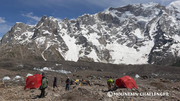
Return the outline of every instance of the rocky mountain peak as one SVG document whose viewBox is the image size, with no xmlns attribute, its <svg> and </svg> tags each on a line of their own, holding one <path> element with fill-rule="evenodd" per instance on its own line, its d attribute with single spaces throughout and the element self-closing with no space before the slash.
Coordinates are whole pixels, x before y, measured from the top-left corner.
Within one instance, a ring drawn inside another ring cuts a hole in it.
<svg viewBox="0 0 180 101">
<path fill-rule="evenodd" d="M 111 7 L 104 12 L 107 13 L 112 13 L 112 12 L 116 14 L 116 16 L 120 17 L 125 16 L 124 14 L 126 14 L 127 17 L 129 13 L 135 15 L 135 16 L 139 16 L 148 17 L 153 15 L 157 15 L 160 10 L 166 10 L 165 6 L 159 5 L 161 4 L 153 3 L 149 3 L 147 4 L 131 4 L 124 6 L 116 8 Z"/>
<path fill-rule="evenodd" d="M 180 11 L 180 0 L 176 0 L 178 1 L 175 1 L 171 3 L 167 6 L 167 8 L 176 9 L 178 11 Z"/>
<path fill-rule="evenodd" d="M 35 30 L 34 33 L 35 34 L 31 37 L 34 38 L 38 36 L 42 36 L 47 35 L 47 36 L 51 35 L 47 33 L 50 33 L 57 34 L 57 30 L 59 29 L 58 21 L 52 17 L 47 18 L 45 15 L 41 18 L 41 19 L 36 26 L 34 30 Z M 43 32 L 47 32 L 45 33 L 43 35 Z"/>
<path fill-rule="evenodd" d="M 47 18 L 47 16 L 45 15 L 43 15 L 40 21 L 44 22 Z"/>
<path fill-rule="evenodd" d="M 171 3 L 167 6 L 167 10 L 168 9 L 170 14 L 175 17 L 178 19 L 176 20 L 180 20 L 180 1 L 178 0 L 176 1 L 175 1 Z"/>
<path fill-rule="evenodd" d="M 52 17 L 47 18 L 45 14 L 41 19 L 36 26 L 38 28 L 41 26 L 46 26 L 55 27 L 56 28 L 58 26 L 54 24 L 56 23 L 57 25 L 58 21 Z"/>
<path fill-rule="evenodd" d="M 85 14 L 76 18 L 78 19 L 69 20 L 66 18 L 59 22 L 52 17 L 43 16 L 39 22 L 34 26 L 30 26 L 22 23 L 18 23 L 13 26 L 11 30 L 4 35 L 2 39 L 2 44 L 17 45 L 24 45 L 25 47 L 16 49 L 12 48 L 17 51 L 21 49 L 24 49 L 28 50 L 30 54 L 45 60 L 58 60 L 81 61 L 89 61 L 110 63 L 117 64 L 158 64 L 169 65 L 180 59 L 180 36 L 178 16 L 174 16 L 168 11 L 169 9 L 159 4 L 153 3 L 147 4 L 136 4 L 124 6 L 116 8 L 111 7 L 102 12 L 97 13 L 93 15 Z M 21 57 L 31 56 L 28 53 L 24 55 L 21 50 Z M 6 56 L 12 56 L 7 54 L 6 54 Z"/>
</svg>

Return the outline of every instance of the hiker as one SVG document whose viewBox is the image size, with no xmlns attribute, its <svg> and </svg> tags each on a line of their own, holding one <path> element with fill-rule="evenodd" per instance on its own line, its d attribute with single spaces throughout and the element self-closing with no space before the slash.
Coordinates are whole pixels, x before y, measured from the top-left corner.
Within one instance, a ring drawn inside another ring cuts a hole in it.
<svg viewBox="0 0 180 101">
<path fill-rule="evenodd" d="M 41 98 L 45 97 L 45 89 L 47 88 L 48 84 L 48 79 L 46 78 L 44 73 L 42 73 L 42 77 L 40 89 L 41 91 L 40 99 Z"/>
<path fill-rule="evenodd" d="M 69 76 L 66 80 L 66 86 L 65 90 L 69 90 L 70 86 L 70 81 Z"/>
<path fill-rule="evenodd" d="M 111 88 L 114 82 L 112 79 L 109 79 L 107 82 L 108 87 L 108 91 L 113 90 Z"/>
<path fill-rule="evenodd" d="M 58 78 L 54 77 L 53 86 L 53 90 L 56 86 L 57 88 L 57 79 Z"/>
</svg>

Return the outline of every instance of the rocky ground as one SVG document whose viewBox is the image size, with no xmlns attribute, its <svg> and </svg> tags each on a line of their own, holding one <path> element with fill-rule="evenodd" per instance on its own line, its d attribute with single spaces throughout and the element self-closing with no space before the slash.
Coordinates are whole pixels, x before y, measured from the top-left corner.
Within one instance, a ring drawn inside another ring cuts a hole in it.
<svg viewBox="0 0 180 101">
<path fill-rule="evenodd" d="M 62 62 L 49 61 L 49 62 L 28 61 L 8 60 L 0 60 L 0 101 L 94 101 L 98 100 L 107 101 L 141 101 L 139 100 L 148 101 L 180 101 L 180 68 L 178 67 L 163 66 L 151 65 L 114 65 L 110 64 L 90 63 L 78 62 L 80 63 L 62 61 Z M 42 73 L 44 71 L 49 81 L 49 85 L 46 90 L 46 94 L 47 94 L 45 98 L 38 98 L 40 91 L 39 89 L 28 89 L 24 90 L 25 81 L 27 74 L 31 74 Z M 107 85 L 106 83 L 107 79 L 111 78 L 115 80 L 120 77 L 125 76 L 123 75 L 128 75 L 132 77 L 136 81 L 138 89 L 128 89 L 122 88 L 115 91 L 109 92 L 107 90 Z M 81 80 L 75 84 L 71 85 L 69 91 L 65 91 L 65 81 L 67 77 L 74 80 Z M 58 83 L 57 81 L 58 88 L 54 89 L 52 87 L 53 77 L 56 76 Z M 67 74 L 54 71 L 52 70 L 62 70 L 72 72 Z M 81 82 L 82 79 L 87 81 Z M 17 76 L 22 77 L 17 79 Z M 4 79 L 8 77 L 11 79 Z M 89 81 L 90 85 L 86 82 Z M 33 69 L 37 67 L 39 69 Z"/>
</svg>

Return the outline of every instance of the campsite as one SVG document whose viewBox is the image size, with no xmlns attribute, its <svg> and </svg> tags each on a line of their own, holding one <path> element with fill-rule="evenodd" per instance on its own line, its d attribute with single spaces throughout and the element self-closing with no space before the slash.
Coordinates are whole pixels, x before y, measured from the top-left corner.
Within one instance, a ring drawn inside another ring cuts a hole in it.
<svg viewBox="0 0 180 101">
<path fill-rule="evenodd" d="M 33 62 L 29 61 L 15 60 L 13 61 L 1 60 L 1 68 L 0 72 L 1 74 L 0 78 L 1 82 L 0 89 L 3 92 L 0 92 L 0 101 L 9 101 L 13 99 L 13 101 L 73 101 L 77 101 L 81 100 L 90 101 L 98 101 L 96 100 L 105 101 L 138 101 L 142 100 L 147 101 L 153 101 L 151 100 L 158 101 L 180 101 L 179 93 L 180 95 L 180 68 L 178 67 L 165 66 L 151 65 L 118 65 L 98 63 L 61 61 L 48 61 L 44 62 L 40 61 Z M 31 89 L 24 89 L 26 82 L 26 78 L 31 75 L 38 74 L 42 74 L 40 73 L 44 72 L 47 78 L 49 83 L 46 92 L 46 98 L 38 98 L 41 92 L 39 88 Z M 120 88 L 114 91 L 108 91 L 107 86 L 107 80 L 110 78 L 114 80 L 118 80 L 117 79 L 127 75 L 133 78 L 137 86 L 137 89 L 134 88 L 130 89 L 124 88 Z M 68 91 L 65 90 L 65 81 L 69 76 L 74 82 L 70 86 L 70 90 Z M 53 79 L 56 75 L 57 79 L 57 88 L 53 89 Z"/>
<path fill-rule="evenodd" d="M 0 101 L 180 101 L 180 0 L 0 0 L 1 9 L 0 24 Z"/>
</svg>

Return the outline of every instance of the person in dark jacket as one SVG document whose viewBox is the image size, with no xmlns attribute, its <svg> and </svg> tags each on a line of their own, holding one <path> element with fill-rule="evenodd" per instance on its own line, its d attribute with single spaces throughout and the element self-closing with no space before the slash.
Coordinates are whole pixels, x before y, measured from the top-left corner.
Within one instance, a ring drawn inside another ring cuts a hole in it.
<svg viewBox="0 0 180 101">
<path fill-rule="evenodd" d="M 66 86 L 65 90 L 69 90 L 70 86 L 70 81 L 69 76 L 66 80 Z"/>
<path fill-rule="evenodd" d="M 45 96 L 45 89 L 47 88 L 48 84 L 48 79 L 46 78 L 44 73 L 42 73 L 42 77 L 40 89 L 41 91 L 40 98 L 46 97 Z"/>
<path fill-rule="evenodd" d="M 53 90 L 56 86 L 57 88 L 57 79 L 58 78 L 54 77 L 53 86 Z"/>
</svg>

